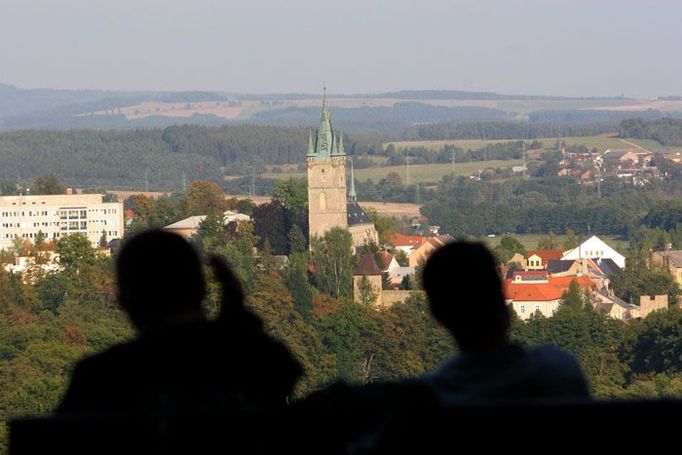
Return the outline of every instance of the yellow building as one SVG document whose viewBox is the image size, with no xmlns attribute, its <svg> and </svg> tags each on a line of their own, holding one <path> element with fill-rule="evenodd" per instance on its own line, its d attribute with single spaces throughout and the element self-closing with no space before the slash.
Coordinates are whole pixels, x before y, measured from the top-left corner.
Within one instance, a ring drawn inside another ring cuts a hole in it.
<svg viewBox="0 0 682 455">
<path fill-rule="evenodd" d="M 25 195 L 0 197 L 0 250 L 12 247 L 15 239 L 22 239 L 33 243 L 40 232 L 46 236 L 46 240 L 57 240 L 66 235 L 78 233 L 86 235 L 93 246 L 97 246 L 104 232 L 108 240 L 122 238 L 124 233 L 124 215 L 123 204 L 118 202 L 104 203 L 101 194 L 67 194 L 63 195 Z"/>
</svg>

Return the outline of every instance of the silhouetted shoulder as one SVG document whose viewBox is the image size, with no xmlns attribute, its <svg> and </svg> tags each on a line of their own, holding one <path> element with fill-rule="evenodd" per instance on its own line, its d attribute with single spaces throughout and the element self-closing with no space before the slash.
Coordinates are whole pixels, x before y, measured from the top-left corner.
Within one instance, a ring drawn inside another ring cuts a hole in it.
<svg viewBox="0 0 682 455">
<path fill-rule="evenodd" d="M 578 364 L 569 354 L 554 348 L 544 347 L 528 350 L 517 345 L 511 344 L 501 349 L 488 352 L 463 352 L 446 363 L 438 370 L 424 379 L 432 387 L 443 405 L 453 405 L 465 402 L 547 399 L 566 398 L 588 398 L 589 394 L 586 382 Z"/>
</svg>

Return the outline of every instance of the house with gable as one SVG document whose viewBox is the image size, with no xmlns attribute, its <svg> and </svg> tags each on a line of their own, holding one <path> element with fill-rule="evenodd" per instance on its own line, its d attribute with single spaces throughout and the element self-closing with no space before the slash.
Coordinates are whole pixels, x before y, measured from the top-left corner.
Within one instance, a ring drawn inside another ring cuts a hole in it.
<svg viewBox="0 0 682 455">
<path fill-rule="evenodd" d="M 561 260 L 602 259 L 610 259 L 621 269 L 625 267 L 625 257 L 596 236 L 592 236 L 573 249 L 568 250 L 563 253 Z"/>
</svg>

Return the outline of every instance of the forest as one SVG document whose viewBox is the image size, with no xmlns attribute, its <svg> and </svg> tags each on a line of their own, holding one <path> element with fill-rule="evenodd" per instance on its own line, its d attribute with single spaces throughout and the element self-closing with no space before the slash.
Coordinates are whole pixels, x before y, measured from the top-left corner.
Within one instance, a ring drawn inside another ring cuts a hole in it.
<svg viewBox="0 0 682 455">
<path fill-rule="evenodd" d="M 665 146 L 682 146 L 682 119 L 674 118 L 663 118 L 657 120 L 631 119 L 623 121 L 620 125 L 620 137 L 628 137 L 640 139 L 651 139 L 660 143 Z"/>
</svg>

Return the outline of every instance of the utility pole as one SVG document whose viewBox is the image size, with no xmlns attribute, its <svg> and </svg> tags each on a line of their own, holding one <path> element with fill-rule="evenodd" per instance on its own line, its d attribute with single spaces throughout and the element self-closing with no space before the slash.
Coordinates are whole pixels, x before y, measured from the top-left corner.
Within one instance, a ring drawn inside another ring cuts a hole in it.
<svg viewBox="0 0 682 455">
<path fill-rule="evenodd" d="M 182 187 L 183 193 L 186 193 L 186 175 L 184 171 L 182 174 Z"/>
<path fill-rule="evenodd" d="M 452 150 L 452 171 L 454 177 L 455 169 L 455 147 L 453 147 Z"/>
<path fill-rule="evenodd" d="M 406 154 L 406 186 L 409 186 L 410 184 L 409 164 L 409 154 Z"/>
<path fill-rule="evenodd" d="M 150 169 L 148 166 L 145 171 L 145 192 L 149 192 L 149 173 Z"/>
<path fill-rule="evenodd" d="M 419 204 L 420 202 L 420 184 L 418 181 L 416 184 L 416 202 L 414 203 Z"/>
<path fill-rule="evenodd" d="M 251 182 L 250 195 L 253 196 L 255 196 L 255 166 L 252 167 Z"/>
<path fill-rule="evenodd" d="M 523 167 L 522 176 L 525 181 L 526 177 L 526 158 L 525 141 L 523 141 L 522 144 L 522 149 Z"/>
</svg>

